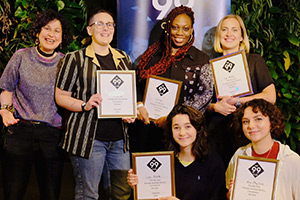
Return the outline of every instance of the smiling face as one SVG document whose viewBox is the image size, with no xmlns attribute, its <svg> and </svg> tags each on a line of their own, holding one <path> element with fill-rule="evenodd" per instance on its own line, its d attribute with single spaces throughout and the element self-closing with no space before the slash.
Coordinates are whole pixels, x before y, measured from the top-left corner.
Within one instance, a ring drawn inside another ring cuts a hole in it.
<svg viewBox="0 0 300 200">
<path fill-rule="evenodd" d="M 272 141 L 271 132 L 271 124 L 270 120 L 268 116 L 264 116 L 258 109 L 258 113 L 253 112 L 252 107 L 248 107 L 244 110 L 244 114 L 242 118 L 242 123 L 243 131 L 245 135 L 252 143 L 257 144 L 266 144 L 271 141 Z"/>
<path fill-rule="evenodd" d="M 90 23 L 90 26 L 87 27 L 88 34 L 92 37 L 92 42 L 96 45 L 104 47 L 107 47 L 111 42 L 113 38 L 114 32 L 114 28 L 110 29 L 108 28 L 107 23 L 114 23 L 114 21 L 111 15 L 107 13 L 103 12 L 101 13 L 99 13 L 93 16 Z M 104 26 L 100 26 L 96 24 L 92 24 L 96 22 L 101 22 L 99 23 L 104 24 Z"/>
<path fill-rule="evenodd" d="M 179 14 L 173 21 L 171 27 L 171 34 L 172 46 L 174 50 L 178 49 L 183 46 L 188 42 L 190 38 L 192 33 L 193 33 L 192 22 L 191 18 L 188 15 L 184 14 Z"/>
<path fill-rule="evenodd" d="M 46 53 L 51 53 L 61 44 L 62 40 L 62 28 L 61 23 L 59 20 L 55 19 L 51 21 L 46 25 L 42 27 L 40 33 L 37 34 L 37 36 L 39 40 L 39 46 L 42 51 Z"/>
<path fill-rule="evenodd" d="M 221 27 L 220 37 L 220 41 L 222 46 L 223 52 L 224 55 L 238 51 L 240 46 L 240 42 L 243 41 L 242 32 L 239 22 L 234 18 L 228 18 L 224 20 Z"/>
<path fill-rule="evenodd" d="M 175 142 L 179 144 L 181 150 L 185 148 L 189 148 L 192 149 L 193 144 L 196 139 L 197 135 L 197 131 L 191 123 L 188 115 L 186 114 L 178 114 L 172 118 L 172 131 Z"/>
</svg>

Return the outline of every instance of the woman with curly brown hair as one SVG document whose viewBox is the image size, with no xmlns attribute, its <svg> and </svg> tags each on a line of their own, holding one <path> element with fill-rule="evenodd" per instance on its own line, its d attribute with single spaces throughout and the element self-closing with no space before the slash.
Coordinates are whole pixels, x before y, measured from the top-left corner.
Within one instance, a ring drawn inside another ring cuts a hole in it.
<svg viewBox="0 0 300 200">
<path fill-rule="evenodd" d="M 158 150 L 161 137 L 162 139 L 162 131 L 159 127 L 155 127 L 155 124 L 162 127 L 167 116 L 163 116 L 150 124 L 148 113 L 142 102 L 147 78 L 151 75 L 155 75 L 176 80 L 182 81 L 183 85 L 178 104 L 182 104 L 190 106 L 204 113 L 210 104 L 213 93 L 213 83 L 211 71 L 209 64 L 209 57 L 203 52 L 193 46 L 194 39 L 194 31 L 193 27 L 194 21 L 194 13 L 189 7 L 181 6 L 171 10 L 162 24 L 164 31 L 159 41 L 150 46 L 144 53 L 139 62 L 137 67 L 138 87 L 138 117 L 139 121 L 135 122 L 137 126 L 140 126 L 140 130 L 134 131 L 137 135 L 132 137 L 134 139 L 139 137 L 143 139 L 134 142 L 141 146 L 143 150 Z M 149 124 L 147 128 L 142 124 Z M 136 150 L 141 151 L 141 149 Z"/>
<path fill-rule="evenodd" d="M 62 126 L 62 119 L 58 112 L 58 109 L 54 100 L 55 82 L 57 70 L 57 64 L 64 54 L 60 53 L 59 49 L 71 40 L 71 36 L 68 25 L 62 15 L 52 10 L 47 10 L 40 13 L 36 16 L 31 28 L 33 38 L 36 39 L 36 46 L 22 49 L 15 52 L 6 67 L 0 80 L 1 96 L 0 94 L 1 106 L 0 114 L 7 131 L 3 154 L 3 183 L 5 199 L 23 199 L 26 190 L 32 167 L 34 164 L 36 171 L 40 193 L 40 199 L 46 200 L 47 199 L 55 200 L 59 199 L 62 169 L 63 169 L 63 158 L 58 146 L 60 140 L 62 135 L 60 127 Z"/>
<path fill-rule="evenodd" d="M 225 197 L 225 172 L 223 162 L 221 158 L 215 152 L 211 151 L 207 143 L 207 133 L 205 129 L 205 119 L 202 113 L 194 108 L 183 105 L 176 105 L 168 116 L 166 125 L 165 134 L 166 149 L 175 152 L 175 179 L 176 197 L 162 197 L 158 200 L 177 200 L 177 198 L 184 200 L 223 200 Z M 130 169 L 127 178 L 129 185 L 133 186 L 138 184 L 138 177 Z"/>
<path fill-rule="evenodd" d="M 265 158 L 278 159 L 279 161 L 276 184 L 275 195 L 275 199 L 280 200 L 300 200 L 300 194 L 299 180 L 300 174 L 300 156 L 294 152 L 286 145 L 280 143 L 280 142 L 273 139 L 284 133 L 284 119 L 279 109 L 271 103 L 263 99 L 254 99 L 242 105 L 234 114 L 234 124 L 236 129 L 241 133 L 243 132 L 246 138 L 251 141 L 251 143 L 238 149 L 230 161 L 226 174 L 226 185 L 229 190 L 228 195 L 229 198 L 233 183 L 232 179 L 238 155 L 242 155 Z"/>
</svg>

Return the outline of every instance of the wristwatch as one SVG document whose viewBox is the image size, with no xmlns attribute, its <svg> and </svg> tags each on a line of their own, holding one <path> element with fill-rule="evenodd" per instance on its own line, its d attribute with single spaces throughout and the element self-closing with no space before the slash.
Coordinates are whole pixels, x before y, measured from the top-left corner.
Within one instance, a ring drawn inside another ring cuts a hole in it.
<svg viewBox="0 0 300 200">
<path fill-rule="evenodd" d="M 85 102 L 84 102 L 81 104 L 82 112 L 86 112 L 86 110 L 84 109 L 87 103 Z"/>
</svg>

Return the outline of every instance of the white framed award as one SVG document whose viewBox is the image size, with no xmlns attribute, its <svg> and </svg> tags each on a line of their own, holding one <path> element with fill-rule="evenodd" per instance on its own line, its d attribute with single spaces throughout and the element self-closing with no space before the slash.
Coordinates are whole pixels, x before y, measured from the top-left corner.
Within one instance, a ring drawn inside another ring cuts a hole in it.
<svg viewBox="0 0 300 200">
<path fill-rule="evenodd" d="M 134 70 L 97 70 L 97 92 L 101 95 L 102 99 L 100 106 L 98 106 L 98 118 L 134 118 L 137 116 L 136 99 L 136 79 Z"/>
<path fill-rule="evenodd" d="M 160 117 L 167 116 L 172 109 L 177 103 L 179 99 L 179 94 L 180 96 L 182 82 L 180 81 L 175 80 L 162 77 L 158 76 L 151 75 L 151 76 L 147 78 L 146 86 L 145 90 L 143 103 L 148 112 L 150 120 L 156 120 L 160 118 Z"/>
<path fill-rule="evenodd" d="M 256 200 L 260 199 L 265 200 L 274 200 L 274 193 L 276 185 L 277 172 L 278 164 L 278 160 L 274 159 L 270 159 L 253 157 L 239 155 L 237 158 L 237 163 L 235 167 L 234 178 L 233 176 L 234 181 L 230 199 L 233 200 L 239 200 L 243 199 L 252 200 Z"/>
<path fill-rule="evenodd" d="M 134 173 L 138 175 L 139 182 L 134 188 L 134 200 L 155 200 L 159 198 L 157 197 L 175 196 L 175 183 L 174 160 L 174 151 L 163 151 L 161 152 L 154 152 L 136 153 L 132 153 L 133 169 Z"/>
<path fill-rule="evenodd" d="M 219 96 L 227 96 L 240 97 L 249 95 L 253 94 L 253 91 L 249 71 L 247 59 L 244 50 L 242 50 L 234 53 L 223 56 L 210 60 L 211 67 L 213 75 L 214 82 L 216 94 Z"/>
</svg>

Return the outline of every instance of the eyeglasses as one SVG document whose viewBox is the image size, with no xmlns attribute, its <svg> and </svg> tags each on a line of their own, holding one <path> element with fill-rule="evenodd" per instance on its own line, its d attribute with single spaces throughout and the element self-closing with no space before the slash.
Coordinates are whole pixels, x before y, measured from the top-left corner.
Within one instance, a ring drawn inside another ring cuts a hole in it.
<svg viewBox="0 0 300 200">
<path fill-rule="evenodd" d="M 95 22 L 89 25 L 90 26 L 91 26 L 95 24 L 98 29 L 102 29 L 101 28 L 103 29 L 105 26 L 105 24 L 107 28 L 111 30 L 114 29 L 114 28 L 116 24 L 111 22 L 106 23 L 102 22 Z"/>
</svg>

